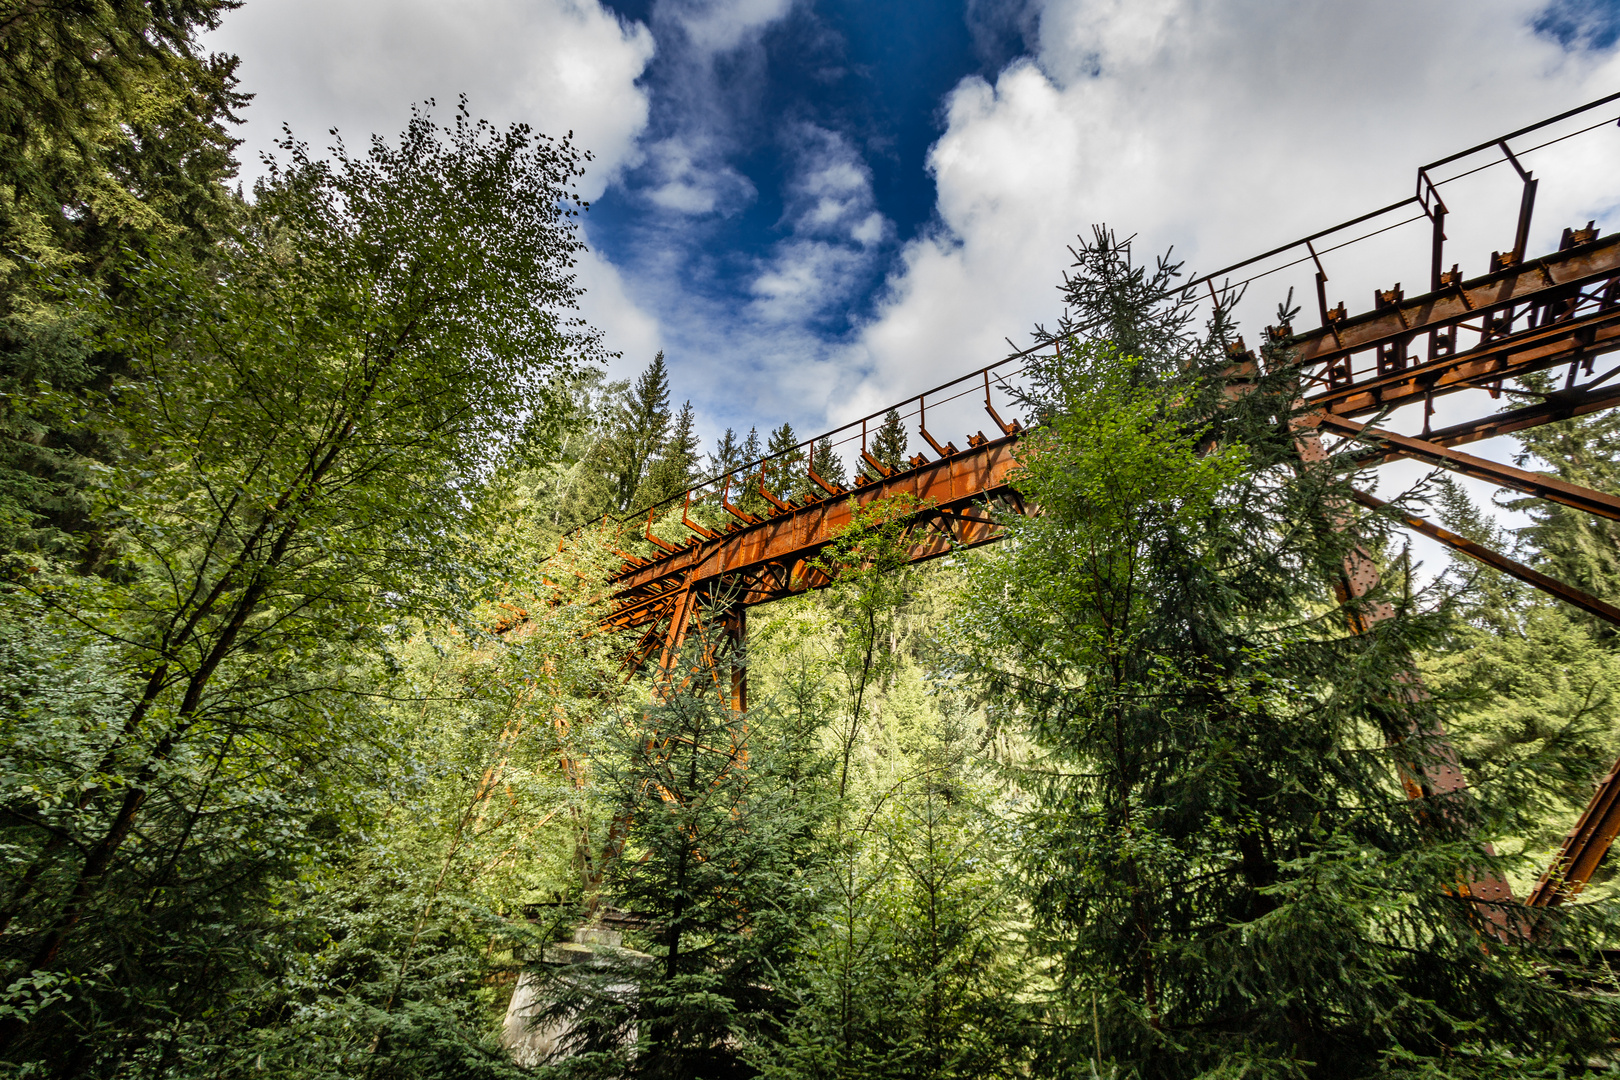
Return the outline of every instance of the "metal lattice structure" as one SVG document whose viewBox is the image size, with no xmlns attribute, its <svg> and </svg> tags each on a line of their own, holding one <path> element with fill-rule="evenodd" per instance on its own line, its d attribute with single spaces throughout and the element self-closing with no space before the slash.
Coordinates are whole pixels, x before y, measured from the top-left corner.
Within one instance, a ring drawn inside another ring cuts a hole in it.
<svg viewBox="0 0 1620 1080">
<path fill-rule="evenodd" d="M 1535 259 L 1526 257 L 1538 182 L 1524 167 L 1509 142 L 1620 100 L 1616 94 L 1422 167 L 1412 197 L 1192 281 L 1220 304 L 1215 282 L 1268 259 L 1302 252 L 1315 268 L 1318 327 L 1300 331 L 1287 324 L 1266 328 L 1296 364 L 1313 430 L 1301 435 L 1320 456 L 1322 435 L 1360 441 L 1366 465 L 1410 458 L 1609 519 L 1620 520 L 1620 498 L 1456 450 L 1457 446 L 1620 405 L 1620 366 L 1598 373 L 1597 359 L 1620 348 L 1620 233 L 1603 236 L 1592 226 L 1565 228 L 1558 249 Z M 1015 354 L 892 406 L 910 418 L 934 455 L 917 454 L 899 469 L 880 462 L 867 444 L 867 426 L 886 409 L 799 445 L 805 461 L 821 439 L 854 444 L 867 470 L 852 487 L 831 482 L 806 465 L 797 500 L 766 488 L 766 458 L 677 496 L 717 499 L 730 521 L 718 530 L 681 516 L 688 535 L 674 541 L 652 532 L 658 507 L 648 508 L 644 535 L 654 551 L 650 558 L 628 555 L 611 580 L 611 607 L 603 629 L 636 633 L 628 661 L 635 667 L 659 655 L 666 666 L 702 605 L 740 636 L 748 607 L 831 583 L 816 558 L 850 523 L 857 505 L 905 493 L 924 505 L 911 530 L 910 558 L 920 561 L 995 541 L 1002 534 L 988 508 L 1023 513 L 1024 502 L 1008 482 L 1023 426 L 997 412 L 993 392 L 1018 374 L 1032 348 Z M 1408 298 L 1400 287 L 1376 290 L 1371 308 L 1351 316 L 1342 302 L 1329 308 L 1324 263 L 1316 243 L 1372 219 L 1414 207 L 1433 230 L 1428 291 Z M 1486 274 L 1472 278 L 1444 265 L 1448 210 L 1434 176 L 1442 166 L 1494 154 L 1516 171 L 1523 187 L 1511 251 L 1491 253 Z M 1620 831 L 1620 767 L 1616 763 L 1528 903 L 1539 906 L 1557 903 L 1580 890 Z M 1406 526 L 1619 626 L 1620 609 L 1419 518 L 1403 515 Z M 1531 373 L 1563 371 L 1562 387 L 1523 407 L 1487 412 L 1438 429 L 1430 428 L 1435 400 L 1471 390 L 1499 399 L 1504 383 Z M 927 429 L 927 407 L 981 394 L 993 434 L 973 431 L 960 449 Z M 1414 797 L 1464 787 L 1459 767 L 1444 763 L 1413 782 Z M 1415 404 L 1423 408 L 1422 432 L 1410 437 L 1366 421 Z M 768 511 L 753 514 L 729 500 L 730 484 L 736 476 L 753 477 Z M 1359 596 L 1377 580 L 1370 558 L 1346 566 L 1345 591 Z M 1504 882 L 1488 880 L 1469 888 L 1482 901 L 1512 900 Z M 738 674 L 733 696 L 736 707 L 746 708 L 746 685 Z M 1235 365 L 1255 362 L 1239 341 L 1231 347 Z M 1361 504 L 1381 509 L 1383 501 L 1358 492 Z M 1614 116 L 1572 134 L 1615 124 Z"/>
</svg>

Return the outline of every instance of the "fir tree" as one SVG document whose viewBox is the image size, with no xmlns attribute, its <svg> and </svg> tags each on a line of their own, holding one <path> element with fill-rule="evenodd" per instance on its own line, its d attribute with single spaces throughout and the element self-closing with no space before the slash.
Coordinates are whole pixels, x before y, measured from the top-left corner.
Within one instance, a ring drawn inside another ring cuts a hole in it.
<svg viewBox="0 0 1620 1080">
<path fill-rule="evenodd" d="M 824 436 L 815 446 L 811 460 L 811 467 L 821 479 L 834 486 L 847 484 L 846 474 L 843 461 L 833 448 L 830 436 Z"/>
<path fill-rule="evenodd" d="M 897 409 L 890 409 L 885 416 L 871 443 L 870 450 L 871 455 L 891 469 L 903 469 L 906 464 L 907 435 Z M 863 468 L 872 479 L 877 479 L 877 472 L 863 463 Z"/>
<path fill-rule="evenodd" d="M 92 337 L 100 320 L 79 301 L 114 286 L 133 272 L 130 262 L 160 251 L 176 259 L 209 261 L 241 208 L 224 183 L 236 173 L 230 124 L 248 97 L 237 91 L 236 56 L 205 54 L 199 40 L 235 3 L 230 0 L 189 0 L 161 4 L 143 0 L 110 0 L 99 3 L 33 3 L 8 5 L 0 38 L 0 402 L 0 549 L 27 550 L 29 565 L 57 557 L 92 573 L 103 567 L 107 537 L 93 519 L 93 471 L 121 454 L 120 434 L 92 421 L 95 390 L 134 367 L 131 358 Z"/>
<path fill-rule="evenodd" d="M 1544 772 L 1539 827 L 1523 837 L 1549 860 L 1570 824 L 1583 809 L 1596 782 L 1620 753 L 1620 652 L 1598 640 L 1584 614 L 1500 572 L 1453 553 L 1449 572 L 1459 616 L 1442 647 L 1423 657 L 1422 669 L 1427 687 L 1457 704 L 1459 749 L 1464 767 L 1477 775 L 1549 744 L 1571 749 L 1573 768 Z M 1493 549 L 1510 550 L 1509 535 L 1474 505 L 1459 482 L 1441 477 L 1434 501 L 1446 528 Z"/>
<path fill-rule="evenodd" d="M 802 500 L 806 486 L 809 482 L 803 468 L 805 457 L 790 423 L 784 422 L 780 427 L 771 432 L 765 452 L 773 459 L 766 464 L 766 486 L 781 498 Z"/>
</svg>

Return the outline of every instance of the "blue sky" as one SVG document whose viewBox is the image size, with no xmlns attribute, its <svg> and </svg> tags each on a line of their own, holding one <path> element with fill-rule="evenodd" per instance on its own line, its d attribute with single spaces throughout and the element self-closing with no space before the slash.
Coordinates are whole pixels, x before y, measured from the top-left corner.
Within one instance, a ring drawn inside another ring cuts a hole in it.
<svg viewBox="0 0 1620 1080">
<path fill-rule="evenodd" d="M 849 333 L 867 316 L 897 246 L 933 221 L 935 188 L 927 169 L 927 151 L 943 131 L 941 102 L 967 74 L 992 75 L 1026 48 L 1019 25 L 1025 12 L 1016 5 L 939 0 L 845 0 L 792 6 L 756 38 L 704 70 L 675 6 L 643 0 L 606 5 L 624 19 L 648 25 L 659 47 L 643 79 L 652 110 L 644 139 L 654 145 L 702 140 L 710 154 L 697 162 L 715 182 L 713 210 L 683 209 L 671 195 L 667 163 L 655 157 L 629 170 L 594 207 L 591 233 L 600 251 L 615 264 L 629 264 L 650 247 L 678 249 L 688 289 L 717 300 L 748 303 L 757 268 L 804 233 L 805 185 L 795 183 L 807 169 L 852 165 L 866 171 L 864 192 L 854 181 L 835 194 L 868 230 L 847 243 L 847 291 L 824 297 L 806 317 L 817 333 L 833 337 Z"/>
<path fill-rule="evenodd" d="M 286 123 L 314 142 L 335 125 L 352 141 L 402 128 L 412 102 L 467 93 L 476 113 L 575 136 L 597 156 L 588 184 L 586 313 L 623 355 L 614 374 L 628 378 L 660 348 L 669 356 L 676 398 L 694 400 L 706 440 L 726 426 L 819 430 L 999 357 L 1037 321 L 1053 320 L 1068 241 L 1100 220 L 1140 235 L 1144 249 L 1174 247 L 1195 268 L 1222 264 L 1409 193 L 1415 164 L 1620 87 L 1620 0 L 938 0 L 248 0 L 216 33 L 214 45 L 242 55 L 250 164 Z M 1613 138 L 1597 149 L 1542 154 L 1536 243 L 1593 216 L 1618 225 Z M 1466 262 L 1502 246 L 1516 192 L 1488 185 L 1459 195 L 1453 239 Z M 1349 301 L 1406 274 L 1399 251 L 1338 261 L 1333 282 Z"/>
</svg>

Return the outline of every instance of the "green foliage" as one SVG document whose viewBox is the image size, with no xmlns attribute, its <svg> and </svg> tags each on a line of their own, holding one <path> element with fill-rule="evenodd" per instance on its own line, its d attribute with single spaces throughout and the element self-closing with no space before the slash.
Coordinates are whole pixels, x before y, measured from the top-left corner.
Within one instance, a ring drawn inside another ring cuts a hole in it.
<svg viewBox="0 0 1620 1080">
<path fill-rule="evenodd" d="M 931 692 L 922 675 L 931 648 L 928 630 L 955 598 L 949 574 L 903 567 L 911 522 L 923 507 L 909 498 L 868 503 L 824 556 L 823 565 L 840 572 L 838 585 L 759 628 L 751 669 L 797 711 L 825 717 L 820 798 L 826 805 L 820 902 L 806 936 L 782 979 L 794 1008 L 780 1035 L 756 1049 L 755 1058 L 765 1076 L 1018 1076 L 1029 1019 L 1017 999 L 1025 984 L 1010 926 L 1016 907 L 1006 872 L 1011 842 L 997 783 L 974 752 L 972 716 L 946 687 Z"/>
<path fill-rule="evenodd" d="M 1596 783 L 1620 753 L 1620 661 L 1611 636 L 1600 632 L 1584 614 L 1496 571 L 1454 555 L 1448 576 L 1455 581 L 1461 615 L 1442 647 L 1423 657 L 1422 670 L 1428 687 L 1456 703 L 1458 743 L 1464 765 L 1472 776 L 1487 778 L 1530 757 L 1541 758 L 1532 824 L 1513 839 L 1536 857 L 1515 880 L 1516 892 L 1527 893 L 1586 804 Z M 1456 483 L 1442 480 L 1436 502 L 1446 527 L 1496 550 L 1511 550 L 1510 537 L 1485 518 Z M 1562 526 L 1570 526 L 1577 539 L 1590 536 L 1588 523 L 1562 517 L 1526 530 L 1517 555 L 1535 562 L 1556 563 L 1527 542 L 1546 536 L 1556 544 Z M 1612 870 L 1600 869 L 1597 882 L 1612 878 Z M 1551 567 L 1567 574 L 1572 567 Z M 1544 760 L 1555 750 L 1556 762 Z"/>
<path fill-rule="evenodd" d="M 647 478 L 634 500 L 637 506 L 660 504 L 686 490 L 698 481 L 699 449 L 694 427 L 695 419 L 691 404 L 688 400 L 677 415 L 655 461 L 649 466 Z"/>
<path fill-rule="evenodd" d="M 235 92 L 235 57 L 199 57 L 194 35 L 217 26 L 220 14 L 238 5 L 232 0 L 52 0 L 6 5 L 0 51 L 0 275 L 14 286 L 20 258 L 55 263 L 81 255 L 104 256 L 134 235 L 198 244 L 223 223 L 229 200 L 219 181 L 235 173 L 229 154 L 236 144 L 221 126 L 246 99 Z"/>
<path fill-rule="evenodd" d="M 29 619 L 51 647 L 13 669 L 23 690 L 10 740 L 6 964 L 12 1015 L 4 1035 L 12 1060 L 73 1057 L 77 1068 L 99 1072 L 168 1025 L 151 1003 L 168 971 L 201 971 L 194 1008 L 246 978 L 276 902 L 274 887 L 323 854 L 322 833 L 345 830 L 344 787 L 376 785 L 392 753 L 368 703 L 394 682 L 378 652 L 411 615 L 458 609 L 479 572 L 480 493 L 498 445 L 515 435 L 522 416 L 550 409 L 548 378 L 591 356 L 595 338 L 565 316 L 577 293 L 566 271 L 579 244 L 561 201 L 581 159 L 569 146 L 471 123 L 463 112 L 448 130 L 418 114 L 397 147 L 377 140 L 365 156 L 319 161 L 290 143 L 291 163 L 258 189 L 256 210 L 216 265 L 200 266 L 169 252 L 133 261 L 125 290 L 99 304 L 108 342 L 132 359 L 131 373 L 94 401 L 99 425 L 118 434 L 119 456 L 96 473 L 94 514 L 104 535 L 94 577 L 46 569 L 19 577 L 7 598 L 9 620 Z M 101 656 L 96 710 L 61 708 L 59 691 L 25 692 L 40 671 Z M 29 986 L 60 972 L 74 989 L 43 1007 Z"/>
<path fill-rule="evenodd" d="M 829 437 L 824 436 L 815 446 L 811 457 L 810 466 L 821 479 L 834 486 L 843 485 L 848 482 L 843 461 L 834 450 Z"/>
<path fill-rule="evenodd" d="M 730 709 L 730 651 L 700 624 L 667 681 L 652 689 L 652 704 L 615 716 L 601 768 L 601 795 L 612 809 L 620 845 L 607 878 L 614 901 L 650 921 L 641 938 L 647 954 L 609 951 L 608 959 L 581 972 L 562 968 L 550 983 L 548 1021 L 566 1019 L 573 1025 L 560 1074 L 681 1077 L 746 1075 L 740 1048 L 782 1011 L 773 973 L 788 956 L 814 892 L 805 874 L 812 868 L 814 818 L 796 796 L 805 748 L 794 740 L 815 732 L 784 730 L 765 707 L 743 715 Z"/>
<path fill-rule="evenodd" d="M 1020 445 L 1019 490 L 1043 512 L 1006 523 L 1012 536 L 974 570 L 955 630 L 969 671 L 1006 722 L 1026 725 L 1040 751 L 1023 774 L 1040 799 L 1026 821 L 1025 878 L 1037 946 L 1049 958 L 1055 983 L 1043 1069 L 1096 1056 L 1157 1078 L 1229 1071 L 1278 1076 L 1358 1076 L 1383 1070 L 1393 1054 L 1437 1062 L 1444 1053 L 1581 1057 L 1604 1044 L 1613 1002 L 1581 995 L 1536 972 L 1556 940 L 1589 951 L 1607 915 L 1586 910 L 1482 949 L 1487 917 L 1454 888 L 1508 862 L 1478 844 L 1531 825 L 1527 793 L 1538 770 L 1558 767 L 1557 746 L 1506 767 L 1468 796 L 1432 797 L 1434 809 L 1415 813 L 1402 790 L 1402 776 L 1435 760 L 1436 700 L 1407 691 L 1412 651 L 1437 642 L 1445 621 L 1388 592 L 1329 607 L 1354 541 L 1343 527 L 1349 502 L 1344 465 L 1301 461 L 1289 421 L 1298 392 L 1284 357 L 1268 354 L 1265 372 L 1230 371 L 1218 319 L 1205 340 L 1189 333 L 1175 293 L 1166 297 L 1109 236 L 1099 234 L 1066 290 L 1077 314 L 1064 326 L 1105 340 L 1069 340 L 1037 361 L 1030 405 L 1044 425 Z M 1350 634 L 1348 613 L 1382 601 L 1394 612 L 1361 635 Z M 1356 529 L 1376 549 L 1382 522 L 1362 519 Z M 1119 353 L 1120 340 L 1136 342 L 1140 356 Z"/>
<path fill-rule="evenodd" d="M 908 559 L 907 538 L 915 518 L 926 505 L 907 493 L 863 503 L 851 502 L 851 521 L 815 559 L 814 565 L 836 581 L 833 592 L 834 617 L 842 628 L 834 664 L 843 683 L 847 703 L 836 738 L 839 758 L 838 794 L 841 799 L 847 794 L 853 757 L 861 739 L 869 691 L 892 674 L 897 658 L 891 637 L 903 601 L 917 574 Z"/>
<path fill-rule="evenodd" d="M 667 439 L 671 422 L 667 368 L 661 350 L 649 366 L 638 378 L 621 406 L 621 413 L 612 438 L 603 444 L 606 468 L 615 483 L 616 499 L 613 508 L 621 513 L 633 509 L 648 472 Z"/>
<path fill-rule="evenodd" d="M 798 445 L 799 441 L 791 425 L 785 421 L 780 427 L 772 431 L 766 446 L 766 454 L 773 459 L 764 465 L 766 486 L 780 497 L 801 502 L 812 485 L 805 471 L 806 455 Z"/>
<path fill-rule="evenodd" d="M 235 57 L 200 55 L 193 35 L 216 24 L 219 14 L 233 5 L 216 0 L 158 3 L 100 0 L 90 3 L 49 2 L 7 5 L 0 45 L 0 548 L 27 552 L 26 563 L 79 557 L 95 530 L 86 489 L 92 462 L 113 454 L 118 435 L 99 429 L 85 414 L 85 395 L 126 369 L 126 357 L 94 340 L 97 321 L 78 296 L 81 289 L 118 289 L 129 252 L 164 250 L 199 258 L 229 229 L 238 208 L 223 183 L 236 172 L 226 125 L 247 98 L 235 91 Z"/>
<path fill-rule="evenodd" d="M 714 452 L 709 455 L 707 460 L 708 474 L 712 476 L 721 476 L 736 469 L 744 463 L 741 445 L 737 439 L 734 429 L 728 427 L 723 436 L 716 441 Z"/>
<path fill-rule="evenodd" d="M 1612 600 L 1620 596 L 1620 523 L 1535 498 L 1507 499 L 1508 506 L 1528 512 L 1534 523 L 1520 531 L 1520 537 L 1535 553 L 1535 565 L 1544 572 L 1587 593 Z M 1515 460 L 1523 467 L 1532 456 L 1549 463 L 1560 480 L 1614 494 L 1620 492 L 1620 416 L 1607 412 L 1543 425 L 1517 434 L 1524 451 Z M 1570 615 L 1610 648 L 1620 645 L 1620 629 L 1587 613 L 1571 610 Z M 1556 389 L 1545 375 L 1523 380 L 1531 390 L 1546 393 Z"/>
<path fill-rule="evenodd" d="M 1231 370 L 1223 312 L 1200 334 L 1171 262 L 1141 268 L 1105 228 L 1078 249 L 1052 357 L 1036 357 L 1018 486 L 1038 508 L 996 551 L 910 565 L 911 528 L 930 508 L 908 497 L 865 502 L 815 562 L 833 587 L 758 610 L 746 655 L 701 620 L 668 678 L 623 680 L 619 642 L 598 633 L 608 570 L 648 543 L 599 520 L 667 499 L 702 478 L 691 403 L 674 413 L 663 353 L 631 384 L 607 381 L 598 336 L 576 318 L 574 183 L 588 155 L 528 131 L 416 116 L 400 141 L 318 159 L 296 142 L 249 202 L 229 193 L 236 61 L 198 48 L 230 0 L 47 0 L 0 11 L 0 956 L 0 1071 L 19 1076 L 816 1077 L 1548 1075 L 1601 1062 L 1616 1021 L 1610 985 L 1565 976 L 1615 940 L 1606 885 L 1541 920 L 1531 940 L 1494 932 L 1458 886 L 1489 868 L 1526 885 L 1620 739 L 1612 633 L 1492 572 L 1446 577 L 1452 594 L 1424 611 L 1399 572 L 1371 596 L 1329 605 L 1351 549 L 1345 463 L 1300 461 L 1287 358 L 1268 352 L 1260 374 Z M 721 437 L 706 464 L 746 512 L 811 494 L 809 471 L 845 485 L 846 464 L 825 437 L 805 454 L 786 425 Z M 1615 538 L 1582 516 L 1534 507 L 1520 555 L 1592 592 L 1613 591 Z M 1614 422 L 1597 417 L 1538 429 L 1524 445 L 1567 480 L 1614 487 Z M 1440 718 L 1455 729 L 1473 792 L 1410 805 L 1402 781 L 1435 762 Z M 1456 487 L 1436 495 L 1451 528 L 1505 546 Z M 560 1052 L 539 1068 L 512 1050 L 531 1019 L 557 1024 Z M 908 436 L 891 409 L 868 447 L 890 469 L 903 465 Z M 714 488 L 688 509 L 709 528 L 730 524 Z M 1360 542 L 1382 553 L 1387 518 L 1359 518 Z M 734 667 L 752 679 L 750 712 L 729 707 Z M 1359 637 L 1344 627 L 1384 603 L 1396 613 Z M 651 523 L 666 538 L 684 535 L 679 502 Z M 1431 692 L 1412 692 L 1414 656 Z"/>
</svg>

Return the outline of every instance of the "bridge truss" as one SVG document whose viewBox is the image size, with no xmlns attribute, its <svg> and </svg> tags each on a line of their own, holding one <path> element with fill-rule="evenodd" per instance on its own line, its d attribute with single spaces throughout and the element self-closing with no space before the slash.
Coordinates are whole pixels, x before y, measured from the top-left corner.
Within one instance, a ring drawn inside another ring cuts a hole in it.
<svg viewBox="0 0 1620 1080">
<path fill-rule="evenodd" d="M 1314 264 L 1318 326 L 1298 330 L 1286 324 L 1266 328 L 1297 368 L 1313 432 L 1302 433 L 1307 457 L 1321 455 L 1323 436 L 1361 442 L 1364 464 L 1414 460 L 1613 520 L 1620 520 L 1620 498 L 1460 451 L 1458 446 L 1620 406 L 1620 365 L 1600 371 L 1599 359 L 1620 349 L 1620 233 L 1603 236 L 1591 225 L 1565 228 L 1558 249 L 1535 259 L 1526 256 L 1538 185 L 1511 144 L 1620 102 L 1616 94 L 1422 167 L 1411 197 L 1190 282 L 1189 287 L 1230 290 L 1230 275 L 1290 254 Z M 699 608 L 707 607 L 737 637 L 745 634 L 746 608 L 831 583 L 816 558 L 851 522 L 856 507 L 903 493 L 925 505 L 911 528 L 910 558 L 918 562 L 995 541 L 1002 533 L 990 511 L 1023 512 L 1025 503 L 1007 481 L 1023 429 L 1016 418 L 1002 419 L 994 394 L 1022 369 L 1030 348 L 896 404 L 930 449 L 893 469 L 872 455 L 866 430 L 886 409 L 801 444 L 788 460 L 814 461 L 814 445 L 824 438 L 855 451 L 874 476 L 857 475 L 854 487 L 832 482 L 806 464 L 797 500 L 765 487 L 765 458 L 682 493 L 683 507 L 719 488 L 719 502 L 730 519 L 720 530 L 693 521 L 683 508 L 685 536 L 673 540 L 653 533 L 654 518 L 668 503 L 648 508 L 644 533 L 651 556 L 628 555 L 611 579 L 611 605 L 602 627 L 635 634 L 627 662 L 638 667 L 656 656 L 667 667 Z M 1415 208 L 1432 232 L 1428 290 L 1409 298 L 1399 286 L 1375 291 L 1371 308 L 1351 316 L 1342 302 L 1330 309 L 1323 255 L 1356 241 L 1318 246 L 1359 225 Z M 1522 186 L 1512 249 L 1492 253 L 1485 274 L 1468 279 L 1455 264 L 1445 269 L 1447 216 L 1439 171 L 1481 158 L 1513 168 Z M 1540 907 L 1563 902 L 1586 884 L 1620 831 L 1620 766 L 1615 763 L 1527 903 Z M 1418 517 L 1401 515 L 1407 527 L 1619 626 L 1617 607 Z M 1507 382 L 1542 371 L 1561 373 L 1561 386 L 1518 408 L 1487 411 L 1432 429 L 1435 400 L 1474 390 L 1497 402 Z M 927 408 L 981 394 L 990 432 L 973 431 L 959 448 L 928 430 Z M 1410 436 L 1367 421 L 1411 405 L 1423 408 L 1422 431 Z M 753 514 L 728 498 L 733 479 L 752 476 L 769 510 Z M 1460 769 L 1444 765 L 1423 778 L 1415 797 L 1465 786 Z M 1346 589 L 1357 596 L 1376 583 L 1376 570 L 1366 558 L 1346 568 Z M 1503 882 L 1485 882 L 1470 887 L 1481 900 L 1512 899 Z M 746 678 L 734 676 L 733 705 L 746 709 Z M 1614 125 L 1619 117 L 1609 116 L 1553 141 Z M 1235 364 L 1254 362 L 1240 340 L 1231 346 Z M 1357 493 L 1357 501 L 1376 510 L 1387 505 L 1368 493 Z"/>
</svg>

